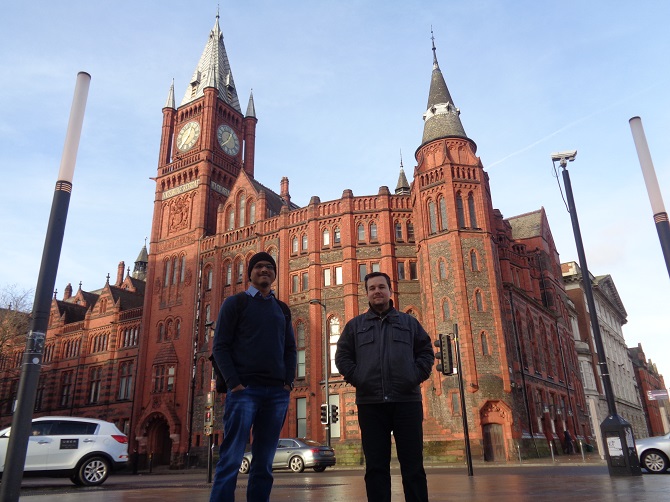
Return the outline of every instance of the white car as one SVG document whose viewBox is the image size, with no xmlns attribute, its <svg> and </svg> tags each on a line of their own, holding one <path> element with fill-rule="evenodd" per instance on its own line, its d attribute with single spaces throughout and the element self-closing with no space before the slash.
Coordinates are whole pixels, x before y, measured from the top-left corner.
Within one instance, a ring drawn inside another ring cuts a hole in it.
<svg viewBox="0 0 670 502">
<path fill-rule="evenodd" d="M 97 419 L 70 417 L 47 416 L 33 419 L 28 445 L 24 471 L 25 476 L 69 477 L 76 485 L 97 486 L 105 481 L 111 471 L 125 466 L 128 461 L 128 439 L 113 423 Z M 0 477 L 4 470 L 11 427 L 0 431 Z"/>
<path fill-rule="evenodd" d="M 670 456 L 670 433 L 663 436 L 650 437 L 635 440 L 636 448 L 642 467 L 646 469 L 649 473 L 654 474 L 664 473 L 670 466 L 669 460 Z"/>
</svg>

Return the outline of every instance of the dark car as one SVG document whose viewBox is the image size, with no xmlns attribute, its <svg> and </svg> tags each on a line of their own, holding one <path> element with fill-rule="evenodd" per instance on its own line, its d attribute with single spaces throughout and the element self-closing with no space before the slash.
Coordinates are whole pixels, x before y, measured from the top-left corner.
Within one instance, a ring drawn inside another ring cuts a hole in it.
<svg viewBox="0 0 670 502">
<path fill-rule="evenodd" d="M 670 454 L 670 433 L 663 436 L 649 437 L 635 440 L 636 448 L 641 464 L 648 472 L 653 474 L 664 473 L 670 466 L 669 462 Z"/>
<path fill-rule="evenodd" d="M 332 448 L 310 439 L 304 438 L 283 438 L 279 440 L 272 465 L 273 469 L 290 469 L 294 472 L 298 473 L 302 472 L 306 467 L 311 468 L 317 472 L 323 472 L 329 466 L 334 466 L 336 462 L 335 452 Z M 239 472 L 244 474 L 249 472 L 250 467 L 252 460 L 252 455 L 250 451 L 245 452 Z"/>
</svg>

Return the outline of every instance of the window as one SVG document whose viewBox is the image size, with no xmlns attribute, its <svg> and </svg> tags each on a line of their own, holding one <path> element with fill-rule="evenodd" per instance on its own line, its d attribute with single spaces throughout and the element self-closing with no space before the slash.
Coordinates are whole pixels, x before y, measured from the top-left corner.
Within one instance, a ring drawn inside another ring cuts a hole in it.
<svg viewBox="0 0 670 502">
<path fill-rule="evenodd" d="M 404 262 L 398 262 L 397 265 L 398 280 L 404 280 L 405 278 L 405 266 Z"/>
<path fill-rule="evenodd" d="M 208 323 L 211 321 L 211 305 L 209 304 L 208 303 L 205 307 L 205 322 Z"/>
<path fill-rule="evenodd" d="M 431 199 L 428 203 L 429 224 L 430 232 L 432 234 L 437 233 L 437 217 L 435 203 Z"/>
<path fill-rule="evenodd" d="M 377 241 L 378 237 L 377 232 L 377 226 L 374 222 L 370 224 L 370 240 L 373 241 Z"/>
<path fill-rule="evenodd" d="M 335 268 L 335 284 L 338 285 L 344 284 L 343 283 L 342 267 L 340 266 L 336 267 Z"/>
<path fill-rule="evenodd" d="M 118 398 L 118 400 L 123 400 L 130 399 L 132 394 L 133 376 L 133 361 L 124 361 L 119 366 Z"/>
<path fill-rule="evenodd" d="M 228 262 L 226 265 L 226 285 L 231 285 L 232 281 L 232 263 Z"/>
<path fill-rule="evenodd" d="M 365 263 L 361 263 L 363 264 L 359 264 L 359 281 L 363 282 L 365 277 L 367 274 L 367 267 Z"/>
<path fill-rule="evenodd" d="M 301 239 L 302 241 L 302 248 L 301 246 L 302 251 L 307 251 L 308 249 L 308 237 L 306 233 L 304 234 L 303 234 Z M 339 230 L 337 229 L 336 230 L 339 234 Z M 338 234 L 336 234 L 336 238 Z"/>
<path fill-rule="evenodd" d="M 338 374 L 339 372 L 335 364 L 335 354 L 337 347 L 337 343 L 339 339 L 340 335 L 340 322 L 338 316 L 333 316 L 328 320 L 329 334 L 329 344 L 330 348 L 329 353 L 330 362 L 329 366 L 331 374 Z"/>
<path fill-rule="evenodd" d="M 323 238 L 323 246 L 329 246 L 330 244 L 330 233 L 328 229 L 324 229 L 322 234 Z"/>
<path fill-rule="evenodd" d="M 340 229 L 339 227 L 335 227 L 334 232 L 334 244 L 340 244 L 341 242 L 341 234 Z"/>
<path fill-rule="evenodd" d="M 175 339 L 179 339 L 181 331 L 181 322 L 178 318 L 175 323 Z"/>
<path fill-rule="evenodd" d="M 254 224 L 256 221 L 256 205 L 255 201 L 252 201 L 250 205 L 250 213 L 249 224 Z"/>
<path fill-rule="evenodd" d="M 417 263 L 413 261 L 409 261 L 410 276 L 410 280 L 416 280 L 418 279 L 417 268 Z"/>
<path fill-rule="evenodd" d="M 211 290 L 212 288 L 213 276 L 213 272 L 211 268 L 208 268 L 207 272 L 206 273 L 206 290 Z"/>
<path fill-rule="evenodd" d="M 227 217 L 227 230 L 233 230 L 234 228 L 234 223 L 235 215 L 234 210 L 231 206 L 228 210 Z"/>
<path fill-rule="evenodd" d="M 395 225 L 395 236 L 396 240 L 401 241 L 402 241 L 403 238 L 402 225 L 400 222 L 396 222 Z"/>
<path fill-rule="evenodd" d="M 450 395 L 450 399 L 451 409 L 452 415 L 455 415 L 460 416 L 461 414 L 460 398 L 458 393 L 456 392 L 451 392 Z"/>
<path fill-rule="evenodd" d="M 444 197 L 439 198 L 440 220 L 440 229 L 442 230 L 446 230 L 448 229 L 447 222 L 447 214 L 446 201 Z"/>
<path fill-rule="evenodd" d="M 102 367 L 95 367 L 90 370 L 89 375 L 89 393 L 88 404 L 94 404 L 99 402 L 102 379 Z"/>
<path fill-rule="evenodd" d="M 17 393 L 19 381 L 20 380 L 16 379 L 11 382 L 10 389 L 10 399 L 8 405 L 7 414 L 11 414 L 15 411 L 16 407 L 17 397 Z"/>
<path fill-rule="evenodd" d="M 164 287 L 168 286 L 169 282 L 170 274 L 170 261 L 169 259 L 165 261 L 164 272 Z"/>
<path fill-rule="evenodd" d="M 182 254 L 181 260 L 180 279 L 180 283 L 184 283 L 185 279 L 186 265 L 186 256 Z"/>
<path fill-rule="evenodd" d="M 173 285 L 177 283 L 178 273 L 178 261 L 177 257 L 173 257 L 173 264 L 172 283 Z"/>
<path fill-rule="evenodd" d="M 300 322 L 296 327 L 296 331 L 297 361 L 297 368 L 296 377 L 300 378 L 304 378 L 306 375 L 306 361 L 305 338 L 305 327 L 304 323 Z"/>
<path fill-rule="evenodd" d="M 380 272 L 380 264 L 377 262 L 375 262 L 371 264 L 371 268 L 372 272 Z"/>
<path fill-rule="evenodd" d="M 331 284 L 331 269 L 327 268 L 323 270 L 323 275 L 324 287 L 330 286 Z"/>
<path fill-rule="evenodd" d="M 357 240 L 361 242 L 365 241 L 365 228 L 362 223 L 357 226 Z"/>
<path fill-rule="evenodd" d="M 306 398 L 296 398 L 296 437 L 302 438 L 307 436 L 307 419 L 306 402 Z"/>
<path fill-rule="evenodd" d="M 160 323 L 158 329 L 158 342 L 162 342 L 165 338 L 165 327 L 163 323 Z"/>
<path fill-rule="evenodd" d="M 291 241 L 291 250 L 293 254 L 298 253 L 298 240 L 297 236 L 294 236 Z"/>
<path fill-rule="evenodd" d="M 483 307 L 483 301 L 481 291 L 477 290 L 475 293 L 476 310 L 480 312 L 484 310 Z"/>
<path fill-rule="evenodd" d="M 439 276 L 441 280 L 443 280 L 447 278 L 447 270 L 445 261 L 441 258 L 439 261 Z"/>
<path fill-rule="evenodd" d="M 451 319 L 451 314 L 449 302 L 447 299 L 443 299 L 442 307 L 443 321 L 447 321 L 447 320 Z"/>
<path fill-rule="evenodd" d="M 480 336 L 481 340 L 481 345 L 482 355 L 487 356 L 491 355 L 490 354 L 490 353 L 487 334 L 483 331 Z"/>
<path fill-rule="evenodd" d="M 302 291 L 306 291 L 309 289 L 308 272 L 303 272 L 302 275 Z"/>
<path fill-rule="evenodd" d="M 478 228 L 476 214 L 475 204 L 474 197 L 471 191 L 468 195 L 468 205 L 470 221 L 470 228 Z"/>
<path fill-rule="evenodd" d="M 460 191 L 456 195 L 456 200 L 457 220 L 458 228 L 466 228 L 464 212 L 463 202 Z"/>
<path fill-rule="evenodd" d="M 477 256 L 477 254 L 475 250 L 471 250 L 470 252 L 471 270 L 474 271 L 479 271 L 478 261 Z"/>
<path fill-rule="evenodd" d="M 38 412 L 42 410 L 43 402 L 45 387 L 44 375 L 41 375 L 39 378 L 34 407 L 34 411 Z"/>
<path fill-rule="evenodd" d="M 244 264 L 243 260 L 240 259 L 237 264 L 237 283 L 241 283 L 243 282 L 244 274 Z"/>
<path fill-rule="evenodd" d="M 407 238 L 409 242 L 414 242 L 415 238 L 414 232 L 414 228 L 413 223 L 409 222 L 407 224 Z"/>
<path fill-rule="evenodd" d="M 245 195 L 241 194 L 238 201 L 239 207 L 239 226 L 241 227 L 245 226 L 246 201 Z"/>
<path fill-rule="evenodd" d="M 291 277 L 291 293 L 297 293 L 299 290 L 299 276 L 296 274 Z"/>
<path fill-rule="evenodd" d="M 168 392 L 172 391 L 174 387 L 175 371 L 175 365 L 158 365 L 154 367 L 153 386 L 153 392 L 156 393 Z"/>
</svg>

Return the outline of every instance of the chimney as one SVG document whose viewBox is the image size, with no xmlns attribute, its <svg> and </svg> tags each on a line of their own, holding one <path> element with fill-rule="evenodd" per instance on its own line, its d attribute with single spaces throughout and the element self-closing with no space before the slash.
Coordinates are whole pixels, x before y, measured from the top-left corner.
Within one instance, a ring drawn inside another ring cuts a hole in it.
<svg viewBox="0 0 670 502">
<path fill-rule="evenodd" d="M 117 273 L 117 277 L 116 281 L 115 286 L 120 286 L 123 282 L 125 267 L 125 262 L 121 261 L 118 266 Z"/>
<path fill-rule="evenodd" d="M 67 300 L 71 298 L 72 294 L 72 287 L 70 283 L 68 283 L 64 291 L 64 293 L 63 300 Z"/>
</svg>

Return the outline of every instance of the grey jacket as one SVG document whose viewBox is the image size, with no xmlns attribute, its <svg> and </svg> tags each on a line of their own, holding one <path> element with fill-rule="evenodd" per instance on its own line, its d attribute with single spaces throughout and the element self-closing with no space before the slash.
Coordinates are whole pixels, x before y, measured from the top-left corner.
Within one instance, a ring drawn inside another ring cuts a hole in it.
<svg viewBox="0 0 670 502">
<path fill-rule="evenodd" d="M 347 382 L 356 387 L 356 403 L 362 404 L 421 401 L 420 384 L 429 377 L 434 361 L 434 354 L 430 337 L 414 317 L 392 308 L 382 317 L 371 309 L 365 313 L 354 318 L 347 323 L 338 341 L 335 362 L 339 371 Z"/>
</svg>

